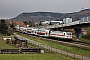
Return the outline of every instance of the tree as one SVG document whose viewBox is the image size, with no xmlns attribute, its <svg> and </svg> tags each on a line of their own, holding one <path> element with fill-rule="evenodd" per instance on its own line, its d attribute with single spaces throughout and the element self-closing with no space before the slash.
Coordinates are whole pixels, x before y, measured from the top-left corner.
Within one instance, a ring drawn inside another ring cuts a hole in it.
<svg viewBox="0 0 90 60">
<path fill-rule="evenodd" d="M 35 27 L 35 23 L 32 19 L 32 27 Z"/>
<path fill-rule="evenodd" d="M 86 38 L 89 39 L 90 39 L 90 27 L 86 29 L 88 30 L 86 31 L 87 33 Z"/>
<path fill-rule="evenodd" d="M 22 22 L 26 25 L 29 23 L 26 21 Z"/>
<path fill-rule="evenodd" d="M 12 29 L 15 30 L 15 27 L 14 29 L 15 25 L 12 20 L 12 24 L 9 24 Z"/>
<path fill-rule="evenodd" d="M 82 36 L 83 38 L 90 39 L 90 27 L 89 27 L 85 29 L 86 31 L 85 30 L 86 34 L 84 35 L 83 33 Z"/>
<path fill-rule="evenodd" d="M 3 34 L 7 34 L 7 31 L 8 27 L 5 20 L 0 20 L 0 33 Z"/>
<path fill-rule="evenodd" d="M 42 24 L 41 20 L 39 23 L 40 27 Z"/>
<path fill-rule="evenodd" d="M 32 19 L 32 21 L 29 21 L 28 25 L 29 23 L 29 27 L 35 27 L 35 23 Z"/>
<path fill-rule="evenodd" d="M 52 25 L 51 20 L 49 25 Z"/>
<path fill-rule="evenodd" d="M 29 27 L 32 27 L 32 23 L 33 22 L 29 21 Z"/>
<path fill-rule="evenodd" d="M 14 31 L 12 27 L 11 28 L 9 24 L 8 26 L 7 33 L 7 35 L 11 36 L 9 35 L 13 34 Z"/>
</svg>

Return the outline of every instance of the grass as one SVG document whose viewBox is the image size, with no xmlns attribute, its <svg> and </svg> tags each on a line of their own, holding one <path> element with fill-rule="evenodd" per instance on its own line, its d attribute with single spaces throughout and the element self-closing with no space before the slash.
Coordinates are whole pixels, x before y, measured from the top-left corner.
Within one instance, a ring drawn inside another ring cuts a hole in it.
<svg viewBox="0 0 90 60">
<path fill-rule="evenodd" d="M 10 44 L 6 44 L 6 42 L 2 40 L 0 40 L 0 49 L 7 48 L 16 48 L 16 47 Z"/>
<path fill-rule="evenodd" d="M 60 49 L 73 53 L 75 53 L 80 55 L 84 54 L 82 55 L 89 56 L 90 58 L 90 51 L 85 50 L 78 48 L 74 47 L 70 47 L 59 44 L 46 41 L 38 39 L 32 37 L 26 36 L 22 34 L 19 34 L 24 37 L 35 41 L 38 42 L 49 45 L 49 46 Z"/>
<path fill-rule="evenodd" d="M 0 60 L 19 60 L 17 59 L 22 60 L 74 60 L 74 59 L 60 55 L 61 54 L 0 54 Z"/>
<path fill-rule="evenodd" d="M 80 40 L 87 43 L 90 43 L 90 39 L 87 39 L 80 37 Z M 73 38 L 77 38 L 74 36 L 73 34 Z"/>
<path fill-rule="evenodd" d="M 82 40 L 84 42 L 90 43 L 90 39 L 81 38 L 80 36 L 80 40 Z"/>
</svg>

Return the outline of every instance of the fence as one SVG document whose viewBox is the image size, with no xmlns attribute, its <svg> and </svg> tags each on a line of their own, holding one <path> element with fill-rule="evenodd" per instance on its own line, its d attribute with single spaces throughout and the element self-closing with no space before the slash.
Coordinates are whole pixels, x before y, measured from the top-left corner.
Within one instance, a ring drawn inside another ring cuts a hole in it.
<svg viewBox="0 0 90 60">
<path fill-rule="evenodd" d="M 41 49 L 39 48 L 23 48 L 19 49 L 1 49 L 1 52 L 0 53 L 3 54 L 14 54 L 27 53 L 41 53 Z"/>
<path fill-rule="evenodd" d="M 27 42 L 38 46 L 42 48 L 46 49 L 51 52 L 52 51 L 57 53 L 61 53 L 59 54 L 63 55 L 74 58 L 75 59 L 88 60 L 90 60 L 90 58 L 88 57 L 83 56 L 83 53 L 82 55 L 78 55 L 75 53 L 71 53 L 67 51 L 65 51 L 61 49 L 54 48 L 50 46 L 43 44 L 30 40 Z"/>
</svg>

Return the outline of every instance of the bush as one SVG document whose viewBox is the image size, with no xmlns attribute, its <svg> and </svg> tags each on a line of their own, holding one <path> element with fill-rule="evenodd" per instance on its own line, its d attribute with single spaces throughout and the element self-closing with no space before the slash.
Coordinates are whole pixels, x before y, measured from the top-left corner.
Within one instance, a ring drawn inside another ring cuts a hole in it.
<svg viewBox="0 0 90 60">
<path fill-rule="evenodd" d="M 90 39 L 90 27 L 88 28 L 87 28 L 86 32 L 88 33 L 85 35 L 82 34 L 82 37 L 88 39 Z"/>
</svg>

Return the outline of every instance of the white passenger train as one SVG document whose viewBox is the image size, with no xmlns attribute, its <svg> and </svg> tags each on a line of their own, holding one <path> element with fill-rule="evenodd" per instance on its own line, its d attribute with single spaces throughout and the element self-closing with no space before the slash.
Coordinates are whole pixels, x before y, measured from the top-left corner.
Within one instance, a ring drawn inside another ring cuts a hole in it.
<svg viewBox="0 0 90 60">
<path fill-rule="evenodd" d="M 46 37 L 49 37 L 49 34 L 50 30 L 46 29 L 39 29 L 35 31 L 35 35 Z"/>
<path fill-rule="evenodd" d="M 45 29 L 41 28 L 43 29 L 31 28 L 24 28 L 19 31 L 22 31 L 24 34 L 26 31 L 27 34 L 31 34 L 44 37 L 51 37 L 64 39 L 72 39 L 72 33 L 71 32 L 59 31 L 53 31 L 49 29 Z"/>
<path fill-rule="evenodd" d="M 20 27 L 18 31 L 22 33 L 26 33 L 27 28 L 23 27 Z"/>
<path fill-rule="evenodd" d="M 67 32 L 57 31 L 53 31 L 50 33 L 50 37 L 52 37 L 64 39 L 72 39 L 72 33 L 71 32 Z"/>
<path fill-rule="evenodd" d="M 59 31 L 54 31 L 47 29 L 38 29 L 35 31 L 35 35 L 46 37 L 51 37 L 64 39 L 72 39 L 72 33 L 71 32 L 67 32 L 63 31 L 65 32 Z"/>
<path fill-rule="evenodd" d="M 26 29 L 27 34 L 34 34 L 34 29 L 32 28 L 27 28 L 27 31 Z"/>
<path fill-rule="evenodd" d="M 27 28 L 26 32 L 28 33 L 26 34 L 34 34 L 35 36 L 35 32 L 39 29 L 35 28 Z"/>
</svg>

